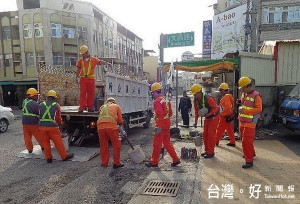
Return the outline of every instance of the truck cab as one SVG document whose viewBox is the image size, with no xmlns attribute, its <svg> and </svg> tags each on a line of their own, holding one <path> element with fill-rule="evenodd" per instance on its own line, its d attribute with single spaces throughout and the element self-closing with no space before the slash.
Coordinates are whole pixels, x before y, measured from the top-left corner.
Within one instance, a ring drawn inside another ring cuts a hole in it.
<svg viewBox="0 0 300 204">
<path fill-rule="evenodd" d="M 284 99 L 280 107 L 279 117 L 282 119 L 282 122 L 286 127 L 287 128 L 293 131 L 298 130 L 300 130 L 300 81 Z"/>
</svg>

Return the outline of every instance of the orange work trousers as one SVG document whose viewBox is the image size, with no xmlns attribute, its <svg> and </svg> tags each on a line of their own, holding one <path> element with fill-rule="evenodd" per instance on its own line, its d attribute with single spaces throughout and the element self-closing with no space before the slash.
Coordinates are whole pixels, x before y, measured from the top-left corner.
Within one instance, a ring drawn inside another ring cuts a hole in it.
<svg viewBox="0 0 300 204">
<path fill-rule="evenodd" d="M 253 158 L 255 154 L 254 145 L 255 132 L 255 128 L 244 127 L 240 127 L 240 133 L 242 137 L 242 143 L 243 151 L 246 163 L 247 162 L 253 162 Z"/>
<path fill-rule="evenodd" d="M 32 151 L 33 149 L 32 136 L 34 136 L 36 140 L 39 144 L 42 149 L 45 147 L 43 147 L 42 138 L 40 134 L 39 127 L 38 125 L 23 125 L 23 133 L 24 137 L 25 145 L 28 151 Z"/>
<path fill-rule="evenodd" d="M 101 162 L 102 166 L 108 166 L 109 160 L 109 150 L 108 143 L 110 139 L 112 145 L 113 151 L 113 164 L 116 165 L 120 165 L 120 158 L 121 144 L 121 140 L 119 140 L 119 131 L 118 129 L 114 129 L 108 128 L 110 129 L 98 129 L 99 140 L 100 144 L 100 150 Z"/>
<path fill-rule="evenodd" d="M 176 153 L 172 143 L 170 141 L 170 130 L 168 129 L 162 129 L 160 133 L 159 134 L 155 134 L 153 138 L 153 148 L 152 155 L 150 160 L 151 164 L 156 165 L 158 164 L 162 145 L 164 146 L 164 147 L 170 155 L 173 161 L 173 163 L 176 163 L 179 159 L 179 158 Z"/>
<path fill-rule="evenodd" d="M 55 147 L 60 155 L 61 159 L 64 160 L 67 156 L 68 155 L 65 149 L 60 131 L 58 127 L 48 127 L 40 126 L 39 128 L 42 138 L 44 147 L 45 159 L 52 159 L 53 157 L 52 153 L 51 152 L 51 147 L 50 141 L 51 139 L 55 146 Z"/>
<path fill-rule="evenodd" d="M 206 118 L 204 121 L 203 136 L 203 140 L 205 148 L 205 152 L 208 154 L 214 154 L 214 150 L 216 142 L 216 140 L 217 128 L 216 128 L 218 124 L 219 118 L 219 116 L 217 116 L 213 118 Z"/>
<path fill-rule="evenodd" d="M 226 129 L 226 133 L 227 132 L 230 139 L 230 143 L 235 144 L 235 138 L 233 129 L 232 124 L 231 122 L 226 122 L 226 118 L 224 116 L 220 116 L 219 123 L 217 128 L 217 132 L 216 143 L 220 143 L 219 142 L 223 135 Z"/>
<path fill-rule="evenodd" d="M 91 79 L 86 77 L 82 77 L 81 79 L 80 77 L 80 99 L 79 110 L 85 110 L 86 106 L 89 110 L 94 109 L 95 91 L 95 79 Z"/>
</svg>

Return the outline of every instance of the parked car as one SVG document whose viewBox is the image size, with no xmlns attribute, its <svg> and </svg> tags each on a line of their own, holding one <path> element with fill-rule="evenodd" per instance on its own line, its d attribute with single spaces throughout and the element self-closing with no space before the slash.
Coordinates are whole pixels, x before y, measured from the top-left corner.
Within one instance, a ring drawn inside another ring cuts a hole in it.
<svg viewBox="0 0 300 204">
<path fill-rule="evenodd" d="M 299 130 L 300 130 L 300 81 L 293 89 L 289 94 L 289 95 L 285 97 L 280 107 L 280 110 L 279 117 L 282 118 L 282 123 L 289 129 L 294 130 L 292 131 Z"/>
<path fill-rule="evenodd" d="M 14 121 L 14 115 L 12 109 L 7 107 L 4 107 L 0 105 L 0 133 L 6 132 L 8 128 L 8 126 L 12 124 Z"/>
</svg>

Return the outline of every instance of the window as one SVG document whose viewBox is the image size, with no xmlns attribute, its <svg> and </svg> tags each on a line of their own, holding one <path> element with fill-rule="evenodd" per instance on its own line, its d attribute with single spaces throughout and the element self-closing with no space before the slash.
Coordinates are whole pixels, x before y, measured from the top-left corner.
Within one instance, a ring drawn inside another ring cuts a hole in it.
<svg viewBox="0 0 300 204">
<path fill-rule="evenodd" d="M 103 43 L 103 37 L 102 33 L 98 33 L 100 34 L 97 36 L 99 36 L 99 40 L 98 41 L 101 46 Z"/>
<path fill-rule="evenodd" d="M 34 33 L 35 37 L 43 37 L 43 27 L 42 23 L 37 23 L 35 24 L 34 25 Z"/>
<path fill-rule="evenodd" d="M 25 40 L 27 38 L 32 38 L 32 26 L 29 24 L 24 24 L 23 27 L 24 36 Z"/>
<path fill-rule="evenodd" d="M 77 54 L 69 53 L 65 53 L 65 66 L 76 66 L 76 62 Z"/>
<path fill-rule="evenodd" d="M 107 41 L 109 42 L 109 49 L 112 50 L 113 49 L 113 45 L 112 40 Z"/>
<path fill-rule="evenodd" d="M 2 29 L 2 34 L 3 40 L 7 40 L 11 39 L 10 34 L 10 27 L 8 26 L 3 26 Z"/>
<path fill-rule="evenodd" d="M 32 52 L 27 52 L 29 53 L 25 53 L 26 59 L 26 66 L 33 66 L 34 64 L 34 56 Z"/>
<path fill-rule="evenodd" d="M 40 0 L 23 0 L 23 8 L 25 9 L 29 9 L 40 8 Z"/>
<path fill-rule="evenodd" d="M 63 34 L 64 38 L 75 39 L 75 28 L 70 27 L 66 26 L 64 26 L 63 29 Z"/>
<path fill-rule="evenodd" d="M 14 66 L 20 66 L 21 64 L 21 55 L 19 54 L 13 54 L 13 62 Z"/>
<path fill-rule="evenodd" d="M 59 65 L 63 65 L 63 57 L 61 52 L 54 52 L 53 55 L 53 65 L 57 65 L 55 66 Z"/>
<path fill-rule="evenodd" d="M 228 3 L 229 6 L 232 6 L 234 4 L 234 0 L 229 0 Z"/>
<path fill-rule="evenodd" d="M 10 27 L 12 28 L 12 39 L 14 40 L 18 40 L 20 35 L 19 32 L 19 26 L 14 26 Z"/>
<path fill-rule="evenodd" d="M 45 62 L 45 56 L 43 52 L 39 52 L 41 53 L 36 53 L 36 58 L 37 62 Z"/>
<path fill-rule="evenodd" d="M 78 37 L 79 39 L 87 41 L 87 28 L 85 27 L 78 27 Z"/>
<path fill-rule="evenodd" d="M 5 59 L 4 64 L 5 67 L 10 67 L 11 65 L 10 59 L 10 55 L 4 55 L 4 61 Z"/>
<path fill-rule="evenodd" d="M 61 24 L 57 24 L 51 23 L 51 37 L 60 38 L 62 37 L 61 26 Z"/>
<path fill-rule="evenodd" d="M 93 41 L 94 43 L 98 43 L 98 34 L 96 30 L 93 30 Z"/>
<path fill-rule="evenodd" d="M 284 6 L 282 7 L 264 8 L 263 11 L 263 22 L 264 24 L 275 23 L 285 23 L 300 22 L 300 6 Z"/>
<path fill-rule="evenodd" d="M 107 47 L 108 47 L 108 41 L 107 37 L 104 37 L 104 46 Z"/>
<path fill-rule="evenodd" d="M 117 48 L 118 45 L 116 40 L 113 40 L 113 43 L 114 51 L 117 51 L 118 47 Z"/>
</svg>

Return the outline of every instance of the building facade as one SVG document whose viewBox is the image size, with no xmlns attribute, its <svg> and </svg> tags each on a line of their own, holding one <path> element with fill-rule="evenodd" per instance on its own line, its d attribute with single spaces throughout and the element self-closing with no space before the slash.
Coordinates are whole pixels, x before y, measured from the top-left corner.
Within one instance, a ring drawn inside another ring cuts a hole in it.
<svg viewBox="0 0 300 204">
<path fill-rule="evenodd" d="M 247 2 L 251 6 L 244 11 L 244 15 L 243 30 L 244 36 L 241 35 L 239 43 L 241 44 L 240 49 L 235 51 L 258 52 L 262 46 L 264 41 L 279 40 L 291 40 L 300 39 L 300 0 L 282 1 L 284 0 L 218 0 L 216 4 L 213 5 L 215 15 L 225 14 L 225 13 L 243 5 L 247 5 Z M 248 15 L 249 19 L 249 24 L 247 24 L 246 16 Z M 248 44 L 246 47 L 242 45 L 245 44 L 245 40 L 247 40 Z M 215 35 L 214 29 L 212 34 Z M 223 55 L 227 54 L 224 51 Z M 223 16 L 226 18 L 229 16 Z"/>
<path fill-rule="evenodd" d="M 17 0 L 17 5 L 18 11 L 4 12 L 0 13 L 0 29 L 1 33 L 0 50 L 0 84 L 3 90 L 4 105 L 20 105 L 20 101 L 28 87 L 37 87 L 38 65 L 40 61 L 47 65 L 65 68 L 75 70 L 76 61 L 80 57 L 78 48 L 82 45 L 87 45 L 91 55 L 108 61 L 113 59 L 121 64 L 125 73 L 136 75 L 143 75 L 143 54 L 142 39 L 132 32 L 114 20 L 98 8 L 92 4 L 84 1 L 58 0 Z"/>
</svg>

